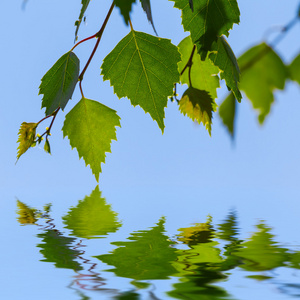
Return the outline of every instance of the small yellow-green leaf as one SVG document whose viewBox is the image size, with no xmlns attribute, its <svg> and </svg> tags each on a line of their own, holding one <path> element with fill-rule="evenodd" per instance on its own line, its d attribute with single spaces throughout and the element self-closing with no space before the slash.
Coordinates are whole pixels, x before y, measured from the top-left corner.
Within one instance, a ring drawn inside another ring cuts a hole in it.
<svg viewBox="0 0 300 300">
<path fill-rule="evenodd" d="M 234 93 L 230 93 L 228 97 L 222 102 L 219 108 L 219 114 L 224 125 L 226 127 L 232 138 L 234 138 L 234 132 L 235 134 L 234 128 L 235 130 L 234 126 L 236 107 L 236 100 L 233 94 Z"/>
<path fill-rule="evenodd" d="M 51 150 L 49 141 L 47 138 L 44 145 L 44 149 L 47 153 L 51 154 Z"/>
<path fill-rule="evenodd" d="M 29 123 L 23 122 L 21 125 L 21 126 L 18 133 L 18 138 L 17 142 L 19 143 L 17 155 L 17 160 L 19 159 L 21 155 L 22 155 L 31 147 L 35 144 L 35 140 L 37 123 Z"/>
<path fill-rule="evenodd" d="M 83 157 L 87 166 L 89 164 L 97 181 L 99 180 L 99 175 L 101 171 L 101 163 L 105 163 L 106 152 L 111 152 L 111 141 L 116 139 L 116 126 L 120 126 L 120 119 L 116 112 L 108 107 L 98 102 L 84 98 L 82 98 L 77 104 L 66 116 L 63 128 L 62 128 L 64 137 L 68 136 L 72 148 L 76 147 L 80 158 Z"/>
<path fill-rule="evenodd" d="M 217 105 L 208 93 L 209 92 L 201 90 L 191 87 L 189 87 L 184 93 L 182 97 L 179 102 L 179 108 L 181 112 L 189 117 L 194 121 L 196 120 L 200 125 L 201 121 L 208 131 L 211 136 L 212 114 L 215 110 L 216 112 Z"/>
<path fill-rule="evenodd" d="M 37 220 L 36 215 L 37 210 L 32 208 L 31 208 L 22 202 L 18 200 L 17 199 L 18 212 L 17 210 L 18 217 L 17 219 L 20 224 L 24 225 L 31 224 L 35 224 Z"/>
</svg>

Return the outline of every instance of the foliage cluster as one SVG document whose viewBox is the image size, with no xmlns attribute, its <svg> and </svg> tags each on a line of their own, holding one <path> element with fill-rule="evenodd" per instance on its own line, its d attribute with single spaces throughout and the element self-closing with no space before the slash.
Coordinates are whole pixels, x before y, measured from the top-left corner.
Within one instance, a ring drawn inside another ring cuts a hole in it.
<svg viewBox="0 0 300 300">
<path fill-rule="evenodd" d="M 105 153 L 111 151 L 111 141 L 116 139 L 116 127 L 120 126 L 120 118 L 114 110 L 98 102 L 85 97 L 82 86 L 84 75 L 97 49 L 107 23 L 114 8 L 118 8 L 126 24 L 130 27 L 130 31 L 104 59 L 101 68 L 102 80 L 109 80 L 118 98 L 127 97 L 133 106 L 138 105 L 155 120 L 163 133 L 165 109 L 169 99 L 178 104 L 180 111 L 193 120 L 203 124 L 211 135 L 212 118 L 218 108 L 216 101 L 220 80 L 224 80 L 230 94 L 219 107 L 219 113 L 224 124 L 232 136 L 234 135 L 234 125 L 236 102 L 241 102 L 243 91 L 259 114 L 258 119 L 262 125 L 269 112 L 274 99 L 274 89 L 284 89 L 286 80 L 292 80 L 300 83 L 300 54 L 289 65 L 285 65 L 274 49 L 275 46 L 286 32 L 299 21 L 299 11 L 291 22 L 285 26 L 277 39 L 271 44 L 263 43 L 252 47 L 237 60 L 226 38 L 234 25 L 240 22 L 240 13 L 237 0 L 172 0 L 175 8 L 181 10 L 182 26 L 190 34 L 180 42 L 178 46 L 172 44 L 170 40 L 135 30 L 130 19 L 132 6 L 137 0 L 114 0 L 109 10 L 100 30 L 93 35 L 78 42 L 53 65 L 42 78 L 39 91 L 42 96 L 42 108 L 45 108 L 45 117 L 36 123 L 22 123 L 19 133 L 17 159 L 31 147 L 41 143 L 45 136 L 45 151 L 51 153 L 49 139 L 51 128 L 58 112 L 66 107 L 78 82 L 82 98 L 66 116 L 62 130 L 64 136 L 69 138 L 71 147 L 76 148 L 79 154 L 90 167 L 98 182 L 101 171 L 101 163 L 105 162 Z M 81 43 L 96 38 L 95 46 L 85 66 L 81 69 L 79 59 L 73 51 Z M 82 0 L 82 5 L 78 20 L 75 23 L 75 41 L 91 0 Z M 150 0 L 140 0 L 141 5 L 155 32 L 151 9 Z M 40 123 L 50 118 L 51 122 L 44 133 L 40 135 L 35 132 Z M 189 86 L 179 99 L 176 90 L 176 84 L 186 84 Z"/>
</svg>

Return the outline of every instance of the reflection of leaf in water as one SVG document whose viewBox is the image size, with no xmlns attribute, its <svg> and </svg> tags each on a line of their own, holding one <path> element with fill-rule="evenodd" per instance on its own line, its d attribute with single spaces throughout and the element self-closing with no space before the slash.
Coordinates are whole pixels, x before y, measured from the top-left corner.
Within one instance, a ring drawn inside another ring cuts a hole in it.
<svg viewBox="0 0 300 300">
<path fill-rule="evenodd" d="M 280 247 L 273 240 L 274 235 L 270 234 L 269 232 L 271 228 L 267 227 L 264 223 L 259 223 L 261 224 L 257 225 L 258 231 L 253 234 L 249 241 L 245 242 L 240 245 L 244 248 L 241 248 L 233 254 L 243 259 L 243 263 L 240 267 L 249 271 L 257 271 L 270 270 L 284 265 L 284 263 L 287 259 L 286 249 Z"/>
<path fill-rule="evenodd" d="M 228 291 L 216 286 L 210 284 L 216 281 L 222 280 L 226 277 L 220 272 L 215 271 L 206 269 L 204 265 L 199 265 L 198 270 L 195 270 L 193 275 L 184 276 L 180 280 L 180 282 L 173 285 L 174 289 L 166 294 L 170 296 L 177 299 L 202 300 L 215 300 L 234 299 L 226 292 Z"/>
<path fill-rule="evenodd" d="M 123 293 L 122 293 L 112 299 L 121 300 L 136 300 L 140 299 L 139 294 L 134 291 L 127 291 Z"/>
<path fill-rule="evenodd" d="M 117 214 L 113 211 L 111 209 L 110 205 L 106 204 L 105 199 L 101 197 L 101 193 L 98 185 L 90 196 L 86 196 L 83 200 L 79 201 L 78 205 L 75 207 L 70 209 L 69 213 L 63 217 L 64 222 L 67 228 L 72 231 L 72 235 L 83 238 L 93 238 L 105 235 L 109 233 L 116 232 L 121 225 L 117 220 Z"/>
<path fill-rule="evenodd" d="M 57 268 L 63 268 L 77 270 L 83 270 L 79 263 L 75 260 L 78 255 L 80 255 L 80 251 L 72 249 L 71 243 L 73 243 L 75 239 L 63 236 L 59 231 L 51 229 L 37 235 L 38 237 L 42 239 L 43 244 L 38 244 L 37 247 L 41 248 L 40 253 L 42 253 L 45 259 L 40 261 L 53 262 Z"/>
<path fill-rule="evenodd" d="M 234 212 L 230 212 L 224 222 L 218 225 L 218 238 L 229 241 L 235 241 L 238 233 L 237 220 L 236 212 L 232 211 Z"/>
<path fill-rule="evenodd" d="M 17 199 L 18 212 L 17 210 L 18 217 L 17 219 L 19 223 L 23 225 L 30 224 L 35 224 L 37 220 L 36 215 L 37 210 L 32 208 L 31 208 L 22 202 L 18 200 Z"/>
<path fill-rule="evenodd" d="M 131 234 L 131 235 L 128 239 L 132 241 L 118 242 L 114 242 L 111 244 L 120 246 L 110 254 L 95 256 L 103 262 L 115 267 L 115 269 L 109 270 L 115 273 L 117 276 L 130 278 L 138 280 L 157 279 L 168 279 L 168 277 L 177 271 L 172 267 L 171 262 L 176 260 L 177 256 L 175 253 L 176 250 L 170 247 L 171 243 L 166 235 L 164 235 L 164 218 L 162 218 L 157 225 L 149 230 L 139 231 Z"/>
</svg>

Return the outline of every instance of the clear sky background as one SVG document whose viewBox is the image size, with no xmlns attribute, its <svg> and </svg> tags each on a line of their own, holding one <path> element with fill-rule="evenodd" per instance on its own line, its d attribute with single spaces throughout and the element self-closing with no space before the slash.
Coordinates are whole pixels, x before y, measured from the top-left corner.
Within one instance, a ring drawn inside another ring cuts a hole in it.
<svg viewBox="0 0 300 300">
<path fill-rule="evenodd" d="M 86 97 L 100 102 L 116 110 L 121 119 L 121 128 L 116 129 L 118 141 L 112 142 L 112 153 L 107 154 L 106 164 L 102 165 L 99 186 L 107 200 L 124 221 L 126 233 L 152 226 L 163 215 L 167 216 L 166 228 L 172 235 L 179 228 L 194 222 L 204 222 L 208 213 L 221 221 L 231 208 L 237 208 L 243 228 L 250 232 L 259 219 L 265 219 L 284 243 L 300 243 L 294 232 L 299 232 L 300 184 L 299 132 L 300 90 L 296 83 L 288 82 L 284 91 L 277 91 L 271 112 L 262 127 L 258 125 L 257 116 L 245 96 L 239 105 L 236 126 L 236 140 L 232 142 L 218 116 L 214 116 L 211 138 L 202 125 L 197 127 L 191 120 L 180 113 L 176 104 L 169 102 L 165 112 L 165 131 L 163 135 L 155 122 L 140 107 L 132 107 L 128 99 L 118 99 L 108 81 L 103 82 L 100 72 L 101 61 L 129 31 L 116 8 L 110 19 L 97 52 L 84 78 L 83 85 Z M 58 113 L 50 139 L 52 155 L 45 154 L 42 146 L 31 149 L 21 157 L 16 166 L 17 133 L 22 122 L 37 122 L 45 115 L 41 108 L 41 95 L 37 95 L 41 78 L 59 57 L 71 49 L 74 41 L 74 23 L 79 14 L 81 1 L 59 0 L 29 0 L 23 11 L 21 1 L 1 1 L 1 42 L 0 46 L 1 62 L 0 82 L 1 92 L 0 126 L 1 130 L 0 165 L 0 207 L 4 222 L 8 226 L 15 218 L 15 196 L 31 206 L 41 206 L 46 203 L 55 201 L 56 208 L 63 212 L 93 190 L 97 183 L 91 171 L 78 156 L 77 150 L 71 150 L 68 139 L 63 139 L 61 130 L 65 114 L 81 99 L 78 87 L 63 113 Z M 269 29 L 287 24 L 295 15 L 299 0 L 265 0 L 239 1 L 241 16 L 240 26 L 235 24 L 228 40 L 237 57 L 250 47 L 261 42 Z M 180 11 L 173 7 L 173 1 L 151 0 L 153 17 L 159 37 L 170 38 L 176 46 L 186 35 L 181 26 Z M 79 40 L 98 32 L 112 1 L 92 0 L 86 13 L 87 22 L 80 27 Z M 300 49 L 300 30 L 299 23 L 276 48 L 284 61 L 289 64 Z M 133 25 L 136 30 L 154 34 L 140 5 L 135 5 L 132 16 Z M 96 40 L 91 40 L 76 48 L 75 52 L 84 66 Z M 216 102 L 221 103 L 227 90 L 223 88 L 218 90 L 219 98 Z M 276 31 L 269 38 L 276 36 Z"/>
<path fill-rule="evenodd" d="M 218 206 L 221 201 L 251 205 L 254 198 L 259 198 L 260 203 L 284 203 L 288 207 L 298 200 L 300 191 L 299 184 L 300 167 L 299 152 L 299 86 L 291 82 L 287 82 L 285 91 L 276 91 L 275 102 L 263 127 L 259 126 L 254 112 L 246 97 L 238 107 L 236 141 L 232 143 L 218 116 L 214 116 L 211 139 L 203 126 L 196 126 L 191 120 L 179 113 L 177 104 L 169 102 L 165 112 L 165 132 L 163 136 L 156 123 L 140 108 L 131 106 L 129 100 L 116 98 L 112 87 L 99 76 L 102 60 L 129 31 L 117 9 L 113 13 L 96 54 L 83 82 L 86 97 L 101 102 L 118 111 L 122 127 L 117 130 L 118 141 L 112 143 L 112 154 L 107 154 L 106 164 L 102 165 L 103 172 L 100 176 L 100 187 L 107 196 L 113 195 L 128 198 L 149 197 L 163 205 L 163 199 L 169 195 L 179 201 L 185 196 L 212 201 Z M 40 1 L 30 0 L 22 11 L 22 1 L 1 2 L 0 7 L 4 13 L 1 22 L 2 33 L 1 40 L 1 99 L 0 124 L 2 134 L 0 188 L 13 194 L 38 192 L 81 190 L 87 193 L 93 189 L 96 182 L 90 170 L 78 156 L 77 151 L 71 149 L 67 138 L 63 139 L 61 129 L 65 115 L 80 99 L 78 88 L 63 113 L 59 113 L 53 128 L 51 140 L 52 156 L 46 154 L 41 146 L 29 150 L 15 166 L 17 133 L 22 122 L 36 122 L 42 118 L 41 97 L 38 93 L 41 78 L 60 56 L 73 47 L 75 23 L 80 10 L 80 1 Z M 228 41 L 238 57 L 249 47 L 262 41 L 269 29 L 287 24 L 296 14 L 298 0 L 285 2 L 284 7 L 281 1 L 240 1 L 241 21 L 239 26 L 235 24 Z M 180 24 L 180 10 L 173 8 L 173 1 L 152 1 L 153 17 L 157 31 L 161 37 L 169 38 L 177 45 L 186 35 Z M 111 1 L 95 1 L 91 2 L 86 14 L 88 23 L 82 25 L 79 32 L 79 39 L 92 35 L 99 29 L 108 10 Z M 290 62 L 299 50 L 299 25 L 297 25 L 276 48 L 286 63 Z M 140 6 L 135 4 L 132 19 L 134 29 L 154 34 Z M 75 51 L 83 66 L 94 44 L 93 39 L 77 47 Z M 223 89 L 218 90 L 220 104 L 226 91 L 223 83 Z M 270 39 L 277 34 L 276 30 Z"/>
</svg>

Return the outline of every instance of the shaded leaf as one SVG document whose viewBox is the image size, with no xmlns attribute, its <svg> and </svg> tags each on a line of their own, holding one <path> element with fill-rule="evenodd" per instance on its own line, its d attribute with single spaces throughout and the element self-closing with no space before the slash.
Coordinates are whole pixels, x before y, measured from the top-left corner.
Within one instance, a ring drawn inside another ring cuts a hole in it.
<svg viewBox="0 0 300 300">
<path fill-rule="evenodd" d="M 217 106 L 215 102 L 211 97 L 206 91 L 196 89 L 190 86 L 184 93 L 181 98 L 179 102 L 179 108 L 181 112 L 189 117 L 194 121 L 196 120 L 200 125 L 201 121 L 205 127 L 208 131 L 211 136 L 211 132 L 212 118 L 213 118 L 212 114 L 216 109 Z"/>
<path fill-rule="evenodd" d="M 72 243 L 76 240 L 72 238 L 64 237 L 58 230 L 50 229 L 36 236 L 42 239 L 42 244 L 38 244 L 37 247 L 41 248 L 40 253 L 46 258 L 40 261 L 49 262 L 53 262 L 57 268 L 63 268 L 77 270 L 81 270 L 83 269 L 79 263 L 75 260 L 81 252 L 72 248 Z"/>
<path fill-rule="evenodd" d="M 235 127 L 236 107 L 236 100 L 233 94 L 231 93 L 230 93 L 227 98 L 223 101 L 219 107 L 219 114 L 223 123 L 224 126 L 226 127 L 232 138 L 234 138 L 235 132 Z"/>
<path fill-rule="evenodd" d="M 78 20 L 75 23 L 76 28 L 75 35 L 75 41 L 77 40 L 78 36 L 78 31 L 82 21 L 84 17 L 85 12 L 90 2 L 90 0 L 81 0 L 82 7 L 80 13 Z"/>
<path fill-rule="evenodd" d="M 251 102 L 254 109 L 258 110 L 259 114 L 258 119 L 261 124 L 263 123 L 265 118 L 270 111 L 271 105 L 274 102 L 273 89 L 284 89 L 285 81 L 288 76 L 288 71 L 281 59 L 273 49 L 264 43 L 261 44 L 253 47 L 247 51 L 238 59 L 242 74 L 241 78 L 240 89 L 245 92 L 246 95 Z"/>
<path fill-rule="evenodd" d="M 227 42 L 224 37 L 220 37 L 217 41 L 213 43 L 212 47 L 212 51 L 209 55 L 209 57 L 215 66 L 219 67 L 220 71 L 220 75 L 222 79 L 224 79 L 229 90 L 233 92 L 237 100 L 240 102 L 242 98 L 241 94 L 238 87 L 238 83 L 240 80 L 240 72 L 237 60 L 231 48 Z"/>
<path fill-rule="evenodd" d="M 157 36 L 157 34 L 154 24 L 152 16 L 150 1 L 151 0 L 140 0 L 142 7 L 145 12 L 147 16 L 148 21 L 150 22 L 152 26 L 154 31 L 156 34 Z"/>
<path fill-rule="evenodd" d="M 115 0 L 115 4 L 118 8 L 119 7 L 121 15 L 122 15 L 126 24 L 127 25 L 128 25 L 130 16 L 130 13 L 132 9 L 132 4 L 136 2 L 136 0 Z"/>
<path fill-rule="evenodd" d="M 213 99 L 217 98 L 217 89 L 219 86 L 219 78 L 216 74 L 220 73 L 218 67 L 214 66 L 209 59 L 201 60 L 198 53 L 194 53 L 192 60 L 191 72 L 190 73 L 192 84 L 193 87 L 198 89 L 207 91 Z M 178 48 L 182 58 L 181 62 L 179 62 L 178 67 L 179 70 L 182 71 L 188 62 L 193 49 L 193 44 L 190 36 L 188 36 L 179 43 Z M 182 84 L 186 84 L 190 85 L 189 78 L 189 72 L 187 68 L 180 78 Z"/>
<path fill-rule="evenodd" d="M 21 126 L 18 133 L 18 138 L 17 143 L 19 143 L 17 155 L 17 160 L 19 159 L 21 155 L 23 155 L 30 147 L 35 146 L 35 140 L 37 123 L 29 123 L 23 122 L 21 125 Z"/>
<path fill-rule="evenodd" d="M 114 232 L 116 232 L 121 225 L 117 220 L 117 214 L 113 211 L 111 209 L 110 205 L 106 204 L 105 199 L 101 197 L 101 193 L 98 185 L 90 196 L 86 196 L 83 200 L 79 201 L 78 206 L 71 208 L 67 215 L 63 217 L 64 222 L 67 226 L 65 227 L 72 231 L 72 235 L 82 238 L 91 238 L 100 237 L 108 234 Z"/>
<path fill-rule="evenodd" d="M 108 107 L 98 102 L 84 98 L 82 98 L 70 112 L 66 116 L 63 128 L 62 128 L 64 137 L 68 136 L 72 148 L 76 147 L 80 158 L 82 157 L 85 161 L 86 165 L 90 165 L 93 174 L 94 174 L 97 181 L 99 180 L 99 174 L 101 171 L 101 163 L 105 163 L 105 152 L 111 152 L 111 140 L 116 140 L 116 126 L 120 126 L 120 119 L 116 112 Z"/>
<path fill-rule="evenodd" d="M 131 241 L 121 242 L 113 242 L 112 244 L 119 247 L 110 254 L 95 256 L 101 261 L 115 267 L 115 269 L 109 270 L 115 273 L 117 276 L 131 278 L 137 280 L 166 279 L 177 271 L 172 267 L 171 262 L 177 259 L 175 252 L 176 250 L 170 247 L 171 243 L 166 235 L 164 235 L 164 219 L 161 219 L 157 225 L 149 230 L 134 232 L 128 239 Z"/>
<path fill-rule="evenodd" d="M 205 0 L 193 1 L 193 11 L 190 6 L 190 0 L 173 0 L 175 3 L 175 7 L 182 10 L 182 23 L 185 31 L 190 31 L 192 40 L 197 46 L 199 54 L 200 54 L 202 59 L 205 59 L 208 51 L 211 51 L 212 44 L 217 41 L 217 38 L 224 34 L 224 35 L 228 36 L 230 30 L 233 26 L 234 23 L 239 23 L 239 16 L 240 14 L 237 2 L 236 0 Z"/>
<path fill-rule="evenodd" d="M 72 52 L 68 52 L 61 57 L 48 71 L 41 80 L 41 84 L 39 88 L 39 94 L 44 94 L 42 101 L 42 107 L 46 107 L 46 115 L 50 115 L 52 113 L 59 107 L 63 110 L 68 102 L 71 98 L 77 82 L 79 74 L 79 60 L 76 55 Z"/>
<path fill-rule="evenodd" d="M 174 83 L 179 81 L 179 76 L 177 64 L 180 60 L 180 55 L 176 47 L 169 40 L 155 37 L 141 32 L 131 31 L 128 35 L 121 40 L 113 50 L 104 60 L 101 73 L 103 76 L 104 80 L 110 80 L 115 92 L 119 98 L 124 97 L 128 97 L 134 106 L 139 105 L 156 121 L 163 132 L 164 129 L 164 109 L 167 105 L 167 98 L 173 94 L 173 89 Z"/>
<path fill-rule="evenodd" d="M 17 210 L 18 217 L 17 219 L 20 224 L 24 225 L 31 224 L 35 224 L 37 221 L 36 214 L 37 210 L 32 208 L 31 208 L 22 202 L 18 200 L 17 199 L 18 212 Z"/>
<path fill-rule="evenodd" d="M 290 77 L 293 80 L 299 83 L 300 85 L 300 53 L 292 62 L 289 67 Z"/>
</svg>

